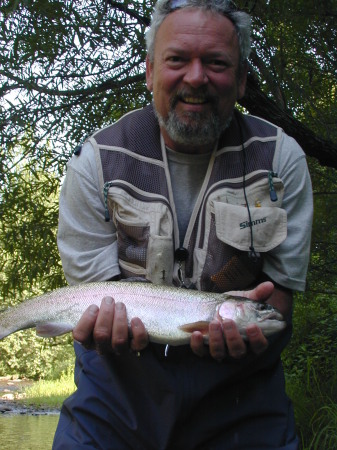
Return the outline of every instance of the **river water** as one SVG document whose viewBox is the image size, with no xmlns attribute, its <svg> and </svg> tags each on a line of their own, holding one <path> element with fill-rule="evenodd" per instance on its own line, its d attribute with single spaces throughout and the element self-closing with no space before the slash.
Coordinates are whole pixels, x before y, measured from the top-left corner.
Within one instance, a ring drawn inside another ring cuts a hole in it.
<svg viewBox="0 0 337 450">
<path fill-rule="evenodd" d="M 4 414 L 0 416 L 0 449 L 7 450 L 51 450 L 53 439 L 59 417 L 58 414 L 21 415 L 15 414 Z"/>
<path fill-rule="evenodd" d="M 15 396 L 22 388 L 27 387 L 33 384 L 32 380 L 20 379 L 13 379 L 9 377 L 0 377 L 0 450 L 51 450 L 53 440 L 59 417 L 59 410 L 40 407 L 36 407 L 15 401 Z"/>
</svg>

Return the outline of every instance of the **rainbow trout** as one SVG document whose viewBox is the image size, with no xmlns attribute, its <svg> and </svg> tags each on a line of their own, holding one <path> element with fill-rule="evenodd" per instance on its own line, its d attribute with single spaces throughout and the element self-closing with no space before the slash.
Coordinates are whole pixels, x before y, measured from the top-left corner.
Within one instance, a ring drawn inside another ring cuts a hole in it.
<svg viewBox="0 0 337 450">
<path fill-rule="evenodd" d="M 92 304 L 100 305 L 103 297 L 112 296 L 116 302 L 122 302 L 126 304 L 128 318 L 139 317 L 143 322 L 148 332 L 150 341 L 157 343 L 173 345 L 181 345 L 189 343 L 191 332 L 198 330 L 204 334 L 206 343 L 209 322 L 216 318 L 221 321 L 231 319 L 235 321 L 242 335 L 245 339 L 245 330 L 248 324 L 257 324 L 266 336 L 282 330 L 285 326 L 282 315 L 270 305 L 252 301 L 246 298 L 225 294 L 218 294 L 158 285 L 140 282 L 96 282 L 61 288 L 27 300 L 17 306 L 10 308 L 0 313 L 0 340 L 19 330 L 36 327 L 36 334 L 43 337 L 50 337 L 60 335 L 72 331 L 87 307 Z"/>
</svg>

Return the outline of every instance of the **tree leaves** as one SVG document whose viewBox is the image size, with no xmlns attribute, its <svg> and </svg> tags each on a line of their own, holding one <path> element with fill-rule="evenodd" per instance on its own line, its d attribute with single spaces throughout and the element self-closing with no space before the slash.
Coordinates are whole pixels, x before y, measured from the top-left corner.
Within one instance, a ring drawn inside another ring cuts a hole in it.
<svg viewBox="0 0 337 450">
<path fill-rule="evenodd" d="M 0 125 L 2 146 L 14 145 L 18 136 L 23 136 L 29 129 L 33 129 L 35 138 L 31 150 L 31 155 L 43 147 L 46 137 L 65 162 L 75 142 L 80 142 L 85 135 L 117 118 L 129 108 L 144 104 L 144 34 L 147 21 L 142 16 L 142 12 L 149 14 L 149 7 L 140 3 L 136 11 L 132 2 L 120 3 L 114 8 L 108 6 L 105 1 L 37 1 L 8 4 L 1 7 L 3 27 L 0 36 L 1 47 L 0 64 L 1 96 Z"/>
<path fill-rule="evenodd" d="M 30 296 L 34 293 L 53 289 L 64 284 L 64 280 L 56 243 L 56 236 L 58 217 L 58 206 L 59 180 L 51 168 L 52 164 L 52 154 L 46 146 L 43 160 L 34 160 L 26 156 L 25 139 L 20 146 L 7 155 L 2 179 L 0 183 L 0 246 L 2 258 L 0 260 L 0 290 L 3 301 L 7 300 L 13 303 L 14 299 L 19 299 L 21 294 Z M 49 153 L 50 164 L 46 166 L 46 158 Z"/>
<path fill-rule="evenodd" d="M 336 30 L 337 20 L 337 4 L 332 1 L 318 2 L 314 0 L 307 1 L 287 2 L 275 0 L 256 2 L 253 19 L 253 49 L 251 61 L 254 72 L 253 76 L 257 82 L 248 88 L 247 97 L 242 103 L 250 112 L 260 115 L 283 127 L 287 133 L 299 141 L 305 152 L 319 160 L 321 164 L 337 167 L 337 134 L 336 130 L 337 116 L 336 88 L 337 80 L 336 62 L 337 34 Z"/>
<path fill-rule="evenodd" d="M 12 144 L 30 128 L 34 130 L 35 140 L 31 150 L 32 154 L 43 146 L 46 137 L 64 164 L 72 149 L 90 132 L 115 120 L 123 113 L 146 104 L 151 98 L 145 87 L 145 46 L 144 37 L 151 15 L 154 0 L 120 1 L 104 0 L 50 1 L 36 0 L 27 2 L 7 2 L 0 8 L 2 27 L 0 33 L 0 79 L 1 83 L 0 124 L 0 143 L 3 147 Z M 283 112 L 282 126 L 292 136 L 300 120 L 303 130 L 301 143 L 305 151 L 316 157 L 324 164 L 337 166 L 337 141 L 335 124 L 337 119 L 336 94 L 336 7 L 333 1 L 317 2 L 313 0 L 285 3 L 280 0 L 267 1 L 238 1 L 239 5 L 253 14 L 253 51 L 251 61 L 257 83 L 253 88 L 258 92 L 259 108 L 278 125 L 278 117 L 269 114 L 271 102 Z M 248 94 L 242 103 L 248 111 L 256 112 L 256 101 L 252 92 L 252 86 L 248 86 Z M 322 146 L 327 147 L 328 157 L 318 150 Z M 311 137 L 307 144 L 305 137 L 308 133 Z"/>
</svg>

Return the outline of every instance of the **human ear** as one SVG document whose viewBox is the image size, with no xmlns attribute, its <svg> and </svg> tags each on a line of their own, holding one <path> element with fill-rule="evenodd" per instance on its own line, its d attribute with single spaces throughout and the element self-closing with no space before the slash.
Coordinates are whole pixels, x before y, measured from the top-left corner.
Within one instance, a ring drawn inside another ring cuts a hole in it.
<svg viewBox="0 0 337 450">
<path fill-rule="evenodd" d="M 151 93 L 153 89 L 153 64 L 150 60 L 148 55 L 146 58 L 146 82 L 147 88 Z"/>
</svg>

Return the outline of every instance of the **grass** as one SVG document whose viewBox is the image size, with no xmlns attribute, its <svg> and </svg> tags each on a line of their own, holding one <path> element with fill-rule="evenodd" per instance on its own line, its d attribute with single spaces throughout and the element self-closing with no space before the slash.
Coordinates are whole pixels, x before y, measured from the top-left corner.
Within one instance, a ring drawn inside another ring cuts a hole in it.
<svg viewBox="0 0 337 450">
<path fill-rule="evenodd" d="M 330 449 L 332 450 L 337 448 L 337 404 L 331 401 L 326 406 L 321 407 L 313 417 L 312 420 L 312 424 L 316 432 L 314 437 L 311 443 L 310 449 L 317 450 L 326 449 Z"/>
<path fill-rule="evenodd" d="M 318 377 L 314 368 L 309 365 L 307 369 L 306 377 L 292 377 L 287 379 L 287 393 L 294 403 L 295 417 L 298 434 L 301 439 L 301 450 L 337 450 L 337 388 L 337 374 L 336 369 L 332 371 L 332 376 L 324 380 L 322 376 Z M 337 358 L 331 358 L 335 362 Z"/>
<path fill-rule="evenodd" d="M 74 383 L 72 370 L 68 370 L 67 372 L 63 373 L 59 379 L 55 380 L 41 380 L 26 388 L 17 395 L 17 400 L 21 402 L 28 403 L 37 407 L 60 408 L 64 400 L 75 391 L 76 387 Z"/>
</svg>

